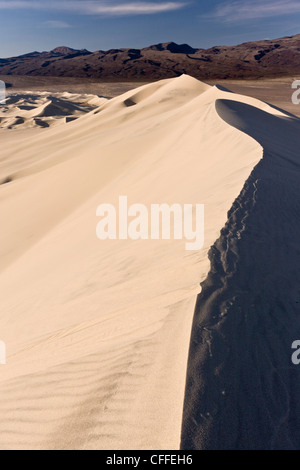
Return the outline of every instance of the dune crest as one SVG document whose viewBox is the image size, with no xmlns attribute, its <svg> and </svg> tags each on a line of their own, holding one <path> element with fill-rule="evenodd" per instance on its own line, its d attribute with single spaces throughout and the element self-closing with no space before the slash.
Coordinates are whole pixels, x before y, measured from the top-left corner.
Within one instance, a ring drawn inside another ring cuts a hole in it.
<svg viewBox="0 0 300 470">
<path fill-rule="evenodd" d="M 182 449 L 288 450 L 300 449 L 299 431 L 300 427 L 298 390 L 300 386 L 299 370 L 291 362 L 291 345 L 300 335 L 299 306 L 300 297 L 299 250 L 300 225 L 297 217 L 300 207 L 299 187 L 300 183 L 300 119 L 255 100 L 243 100 L 237 95 L 220 97 L 216 102 L 216 109 L 220 117 L 230 125 L 255 139 L 263 147 L 263 157 L 247 180 L 242 191 L 230 210 L 228 220 L 219 237 L 209 252 L 211 268 L 197 301 L 191 340 L 183 421 Z"/>
<path fill-rule="evenodd" d="M 102 103 L 95 109 L 72 122 L 40 131 L 33 129 L 15 132 L 1 130 L 2 156 L 0 171 L 0 208 L 6 229 L 0 232 L 0 280 L 2 288 L 0 330 L 7 347 L 7 366 L 1 368 L 0 389 L 0 417 L 1 448 L 6 449 L 179 449 L 189 346 L 196 299 L 200 290 L 199 283 L 205 280 L 210 269 L 208 253 L 227 221 L 227 214 L 263 154 L 262 143 L 224 120 L 219 109 L 220 100 L 236 100 L 237 105 L 254 107 L 261 113 L 268 105 L 209 86 L 187 76 L 147 85 Z M 100 203 L 116 204 L 120 195 L 127 195 L 129 203 L 205 204 L 205 247 L 199 252 L 186 252 L 183 241 L 99 241 L 96 237 L 96 209 Z"/>
</svg>

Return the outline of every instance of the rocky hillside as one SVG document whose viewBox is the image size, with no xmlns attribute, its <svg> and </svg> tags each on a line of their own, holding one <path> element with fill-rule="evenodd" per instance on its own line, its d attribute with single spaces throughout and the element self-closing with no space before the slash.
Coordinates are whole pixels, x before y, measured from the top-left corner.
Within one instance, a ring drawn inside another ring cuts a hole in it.
<svg viewBox="0 0 300 470">
<path fill-rule="evenodd" d="M 291 75 L 300 74 L 300 35 L 293 36 L 279 39 L 245 43 L 237 46 L 220 46 L 207 49 L 195 49 L 186 44 L 179 45 L 173 42 L 154 45 L 143 49 L 114 49 L 107 51 L 100 50 L 95 52 L 91 52 L 85 49 L 77 50 L 66 47 L 59 47 L 49 52 L 34 52 L 17 57 L 0 59 L 0 75 L 18 75 L 72 77 L 70 76 L 110 79 L 157 79 L 175 77 L 183 73 L 191 75 L 199 79 L 209 79 L 277 77 Z"/>
</svg>

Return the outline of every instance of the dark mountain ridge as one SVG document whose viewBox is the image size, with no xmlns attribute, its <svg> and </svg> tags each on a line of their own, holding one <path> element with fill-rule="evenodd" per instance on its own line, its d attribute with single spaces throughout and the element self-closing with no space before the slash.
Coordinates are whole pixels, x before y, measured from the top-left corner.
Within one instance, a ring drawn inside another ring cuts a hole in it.
<svg viewBox="0 0 300 470">
<path fill-rule="evenodd" d="M 49 52 L 33 52 L 16 57 L 0 59 L 0 75 L 18 75 L 95 78 L 116 80 L 129 79 L 158 79 L 175 77 L 185 73 L 200 79 L 220 79 L 277 77 L 300 74 L 300 34 L 297 35 L 273 40 L 265 40 L 245 43 L 235 46 L 219 46 L 206 49 L 196 49 L 186 44 L 179 45 L 173 42 L 156 44 L 142 49 L 113 49 L 106 51 L 101 50 L 93 52 L 84 49 L 78 50 L 63 46 L 56 48 Z"/>
</svg>

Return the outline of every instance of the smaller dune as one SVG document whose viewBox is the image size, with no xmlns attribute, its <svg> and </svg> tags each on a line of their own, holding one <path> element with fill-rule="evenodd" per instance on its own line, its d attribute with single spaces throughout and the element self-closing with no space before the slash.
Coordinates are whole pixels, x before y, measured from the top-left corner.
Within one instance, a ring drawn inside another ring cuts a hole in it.
<svg viewBox="0 0 300 470">
<path fill-rule="evenodd" d="M 106 100 L 95 95 L 63 93 L 57 93 L 39 92 L 29 93 L 17 93 L 9 95 L 4 106 L 0 107 L 0 129 L 44 128 L 65 124 L 74 120 L 83 115 L 93 111 L 103 104 Z"/>
</svg>

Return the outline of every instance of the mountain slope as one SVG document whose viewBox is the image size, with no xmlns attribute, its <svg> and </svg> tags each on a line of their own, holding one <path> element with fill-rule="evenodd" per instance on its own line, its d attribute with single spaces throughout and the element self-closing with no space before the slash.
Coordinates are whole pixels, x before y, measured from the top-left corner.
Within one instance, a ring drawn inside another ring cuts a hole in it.
<svg viewBox="0 0 300 470">
<path fill-rule="evenodd" d="M 71 76 L 110 79 L 158 79 L 175 77 L 185 73 L 199 79 L 220 78 L 247 78 L 270 77 L 293 75 L 300 73 L 300 34 L 295 36 L 276 39 L 245 43 L 237 46 L 223 46 L 206 49 L 195 49 L 186 44 L 164 43 L 141 49 L 114 49 L 107 51 L 90 52 L 86 50 L 75 50 L 64 47 L 57 48 L 50 52 L 37 53 L 37 52 L 7 59 L 0 59 L 0 74 L 5 75 L 61 76 Z"/>
</svg>

